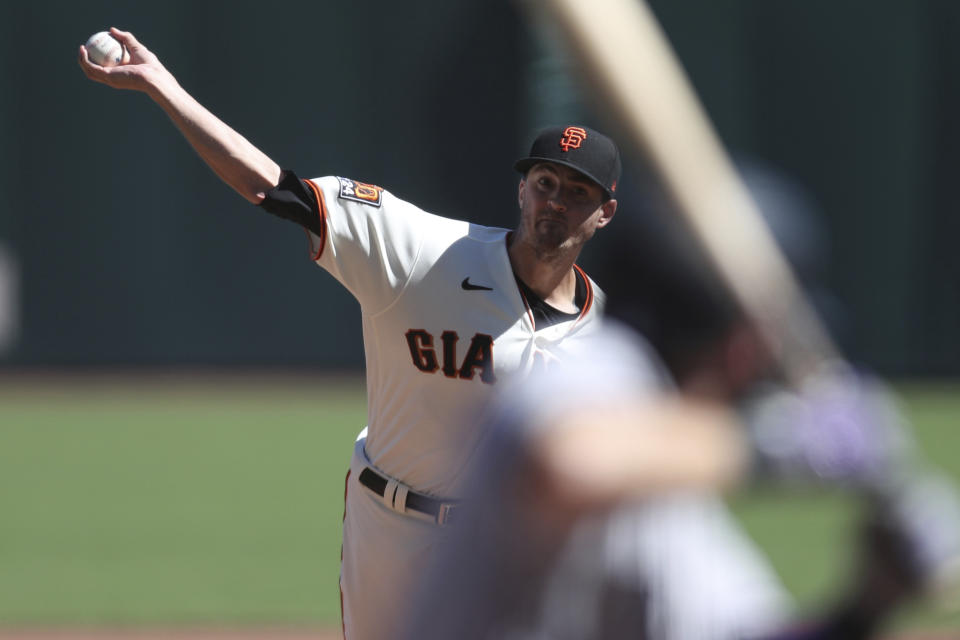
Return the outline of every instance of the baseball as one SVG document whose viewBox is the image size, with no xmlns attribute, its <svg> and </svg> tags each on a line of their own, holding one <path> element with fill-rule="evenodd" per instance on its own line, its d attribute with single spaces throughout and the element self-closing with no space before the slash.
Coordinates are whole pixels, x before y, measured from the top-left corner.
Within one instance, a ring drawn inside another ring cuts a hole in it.
<svg viewBox="0 0 960 640">
<path fill-rule="evenodd" d="M 104 31 L 93 34 L 88 40 L 85 45 L 90 61 L 98 65 L 105 67 L 111 67 L 129 61 L 129 54 L 119 41 L 114 38 L 109 32 Z"/>
</svg>

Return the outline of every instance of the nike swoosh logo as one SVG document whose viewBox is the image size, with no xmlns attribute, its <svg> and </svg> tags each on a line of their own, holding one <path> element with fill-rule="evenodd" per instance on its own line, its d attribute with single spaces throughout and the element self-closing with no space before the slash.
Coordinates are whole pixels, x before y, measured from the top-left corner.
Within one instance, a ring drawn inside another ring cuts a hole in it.
<svg viewBox="0 0 960 640">
<path fill-rule="evenodd" d="M 491 291 L 494 290 L 490 287 L 479 285 L 473 284 L 469 282 L 469 276 L 462 281 L 461 286 L 463 290 L 480 290 Z"/>
</svg>

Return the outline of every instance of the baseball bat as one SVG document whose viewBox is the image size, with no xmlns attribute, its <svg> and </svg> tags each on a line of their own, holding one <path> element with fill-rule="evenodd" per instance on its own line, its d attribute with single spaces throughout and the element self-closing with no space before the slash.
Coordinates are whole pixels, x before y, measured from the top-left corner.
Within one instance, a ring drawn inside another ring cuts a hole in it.
<svg viewBox="0 0 960 640">
<path fill-rule="evenodd" d="M 771 346 L 787 379 L 798 384 L 841 355 L 806 297 L 757 206 L 730 159 L 659 24 L 644 0 L 517 0 L 533 19 L 554 24 L 585 77 L 625 138 L 620 142 L 625 151 L 646 155 L 691 232 L 731 294 Z M 959 517 L 951 485 L 939 486 L 935 476 L 907 470 L 871 489 L 907 535 L 924 541 L 922 567 L 928 589 L 954 612 L 960 604 L 960 561 L 953 537 Z M 941 519 L 934 526 L 929 518 L 916 517 L 926 509 Z M 913 527 L 926 531 L 926 535 L 909 533 Z"/>
<path fill-rule="evenodd" d="M 826 361 L 838 357 L 835 345 L 808 301 L 713 127 L 672 48 L 649 7 L 643 0 L 518 0 L 533 20 L 553 24 L 575 60 L 580 64 L 585 79 L 620 130 L 623 150 L 644 154 L 725 286 L 770 344 L 787 378 L 798 383 Z"/>
</svg>

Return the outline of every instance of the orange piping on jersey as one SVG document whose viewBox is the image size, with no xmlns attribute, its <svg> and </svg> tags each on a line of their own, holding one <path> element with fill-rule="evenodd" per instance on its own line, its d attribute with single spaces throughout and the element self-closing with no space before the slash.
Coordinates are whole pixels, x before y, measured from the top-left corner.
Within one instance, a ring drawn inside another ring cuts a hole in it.
<svg viewBox="0 0 960 640">
<path fill-rule="evenodd" d="M 346 640 L 344 609 L 344 600 L 343 596 L 342 583 L 338 584 L 340 600 L 341 623 L 342 639 Z M 352 471 L 349 468 L 345 476 L 344 497 L 344 507 L 343 522 L 345 523 L 347 503 L 349 480 Z M 341 543 L 341 569 L 342 571 L 343 555 L 343 543 Z"/>
<path fill-rule="evenodd" d="M 319 248 L 314 256 L 312 256 L 312 260 L 316 261 L 320 259 L 325 248 L 327 233 L 327 211 L 322 193 L 318 186 L 311 180 L 308 179 L 303 181 L 313 192 L 317 200 L 321 225 L 321 233 L 319 237 Z M 307 229 L 308 237 L 310 233 Z"/>
<path fill-rule="evenodd" d="M 535 322 L 530 305 L 522 289 L 518 283 L 517 288 L 518 292 L 521 296 L 522 301 L 525 307 L 527 315 L 530 321 L 533 331 L 536 331 Z M 509 256 L 509 252 L 513 231 L 509 231 L 504 237 L 506 248 Z M 514 275 L 516 277 L 515 272 Z"/>
<path fill-rule="evenodd" d="M 582 269 L 578 265 L 574 264 L 574 268 L 584 280 L 586 287 L 586 299 L 584 303 L 583 308 L 575 324 L 580 322 L 588 313 L 593 303 L 594 296 L 590 280 Z"/>
<path fill-rule="evenodd" d="M 535 321 L 533 315 L 532 310 L 526 297 L 522 289 L 518 285 L 518 291 L 520 294 L 526 310 L 529 319 L 534 332 L 536 331 Z"/>
</svg>

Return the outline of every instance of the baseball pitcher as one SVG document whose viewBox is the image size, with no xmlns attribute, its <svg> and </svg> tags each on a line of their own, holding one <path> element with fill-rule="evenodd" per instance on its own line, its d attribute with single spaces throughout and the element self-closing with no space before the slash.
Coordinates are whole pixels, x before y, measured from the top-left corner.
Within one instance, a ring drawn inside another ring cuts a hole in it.
<svg viewBox="0 0 960 640">
<path fill-rule="evenodd" d="M 344 632 L 349 640 L 376 640 L 394 633 L 407 610 L 408 590 L 456 513 L 462 475 L 484 434 L 466 410 L 481 403 L 508 374 L 532 373 L 563 357 L 566 344 L 594 331 L 604 294 L 575 263 L 584 244 L 612 220 L 618 205 L 614 198 L 621 168 L 619 152 L 611 139 L 585 126 L 569 125 L 544 130 L 515 167 L 522 175 L 518 190 L 519 222 L 514 230 L 489 228 L 429 213 L 373 184 L 332 176 L 305 180 L 280 166 L 192 98 L 158 59 L 130 33 L 112 29 L 110 33 L 129 50 L 129 62 L 107 68 L 92 63 L 84 46 L 79 48 L 79 64 L 89 78 L 115 88 L 143 91 L 163 109 L 198 154 L 220 178 L 251 203 L 302 226 L 307 231 L 312 259 L 342 283 L 360 302 L 366 360 L 369 422 L 357 440 L 347 476 L 341 580 Z"/>
</svg>

